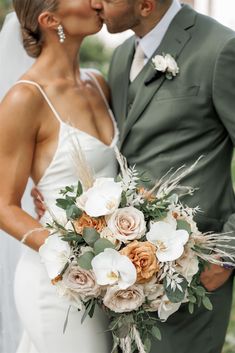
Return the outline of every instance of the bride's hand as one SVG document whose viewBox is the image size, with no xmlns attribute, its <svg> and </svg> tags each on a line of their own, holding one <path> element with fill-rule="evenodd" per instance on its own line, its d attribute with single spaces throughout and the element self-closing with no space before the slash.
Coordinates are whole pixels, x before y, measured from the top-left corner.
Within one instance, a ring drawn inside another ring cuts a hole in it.
<svg viewBox="0 0 235 353">
<path fill-rule="evenodd" d="M 32 196 L 35 208 L 35 211 L 37 215 L 39 220 L 41 219 L 41 218 L 44 214 L 46 210 L 43 203 L 44 199 L 42 194 L 40 192 L 35 186 L 31 191 L 31 196 Z"/>
</svg>

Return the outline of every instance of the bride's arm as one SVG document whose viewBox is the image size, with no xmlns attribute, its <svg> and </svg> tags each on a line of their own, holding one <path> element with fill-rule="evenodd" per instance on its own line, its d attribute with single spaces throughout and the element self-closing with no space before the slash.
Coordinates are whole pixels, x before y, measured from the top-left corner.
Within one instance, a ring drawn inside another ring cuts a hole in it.
<svg viewBox="0 0 235 353">
<path fill-rule="evenodd" d="M 42 102 L 29 87 L 20 87 L 15 86 L 9 93 L 0 105 L 0 228 L 7 232 L 17 239 L 21 241 L 25 234 L 36 228 L 42 228 L 39 222 L 21 209 L 21 199 L 31 172 L 38 132 L 40 128 L 40 120 L 37 113 L 40 109 Z M 48 235 L 48 231 L 37 231 L 28 236 L 25 242 L 27 245 L 36 250 L 42 245 Z"/>
</svg>

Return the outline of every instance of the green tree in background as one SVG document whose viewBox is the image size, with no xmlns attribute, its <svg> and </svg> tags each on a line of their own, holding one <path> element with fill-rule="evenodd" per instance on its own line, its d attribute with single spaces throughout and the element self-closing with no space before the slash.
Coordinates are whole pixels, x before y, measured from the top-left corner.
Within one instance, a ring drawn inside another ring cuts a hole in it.
<svg viewBox="0 0 235 353">
<path fill-rule="evenodd" d="M 11 1 L 7 0 L 0 0 L 0 29 L 2 25 L 6 14 L 10 9 L 11 7 Z"/>
<path fill-rule="evenodd" d="M 80 59 L 81 67 L 86 67 L 95 68 L 99 70 L 103 73 L 104 76 L 106 76 L 108 71 L 109 65 L 111 58 L 112 54 L 112 50 L 107 48 L 100 39 L 95 36 L 90 36 L 84 40 L 84 42 L 82 45 L 80 53 Z"/>
</svg>

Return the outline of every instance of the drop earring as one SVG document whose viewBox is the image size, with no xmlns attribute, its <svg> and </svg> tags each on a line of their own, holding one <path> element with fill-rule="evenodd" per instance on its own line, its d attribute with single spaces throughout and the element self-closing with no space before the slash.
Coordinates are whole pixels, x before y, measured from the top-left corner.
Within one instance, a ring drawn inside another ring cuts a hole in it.
<svg viewBox="0 0 235 353">
<path fill-rule="evenodd" d="M 57 29 L 58 30 L 58 34 L 60 43 L 64 43 L 64 42 L 66 38 L 66 34 L 65 36 L 64 30 L 62 25 L 59 25 Z"/>
</svg>

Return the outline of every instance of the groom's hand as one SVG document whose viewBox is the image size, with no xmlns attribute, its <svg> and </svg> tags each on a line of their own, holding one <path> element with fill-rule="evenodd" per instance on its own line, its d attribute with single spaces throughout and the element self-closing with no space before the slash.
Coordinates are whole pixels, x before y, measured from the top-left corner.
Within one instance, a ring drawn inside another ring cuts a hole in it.
<svg viewBox="0 0 235 353">
<path fill-rule="evenodd" d="M 220 266 L 212 264 L 210 264 L 210 266 L 203 271 L 200 278 L 201 282 L 208 291 L 213 291 L 217 289 L 223 285 L 229 278 L 231 275 L 233 271 L 233 269 L 226 269 Z"/>
<path fill-rule="evenodd" d="M 46 210 L 43 204 L 44 199 L 42 194 L 40 192 L 35 186 L 31 191 L 31 195 L 33 198 L 34 205 L 35 207 L 35 211 L 37 215 L 39 220 L 44 214 Z"/>
</svg>

